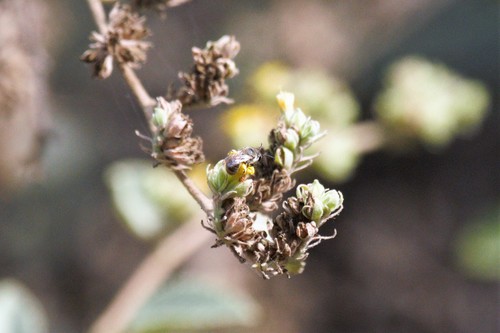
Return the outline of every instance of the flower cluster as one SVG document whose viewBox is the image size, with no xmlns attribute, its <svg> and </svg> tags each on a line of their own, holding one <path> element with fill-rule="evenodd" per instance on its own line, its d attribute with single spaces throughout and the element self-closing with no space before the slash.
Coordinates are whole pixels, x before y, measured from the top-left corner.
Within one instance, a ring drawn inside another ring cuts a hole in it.
<svg viewBox="0 0 500 333">
<path fill-rule="evenodd" d="M 283 92 L 278 95 L 278 102 L 282 111 L 282 118 L 278 125 L 271 133 L 270 139 L 271 147 L 271 152 L 275 158 L 275 162 L 284 169 L 292 173 L 308 166 L 312 163 L 312 159 L 316 156 L 304 156 L 304 150 L 325 135 L 325 132 L 320 132 L 320 126 L 318 122 L 308 117 L 299 109 L 294 107 L 294 94 Z"/>
<path fill-rule="evenodd" d="M 239 53 L 240 45 L 233 36 L 224 36 L 214 42 L 209 41 L 204 49 L 193 47 L 192 52 L 194 63 L 193 70 L 189 73 L 179 72 L 179 77 L 184 85 L 177 92 L 177 98 L 185 105 L 204 104 L 212 106 L 222 103 L 230 103 L 233 101 L 227 97 L 229 90 L 225 80 L 234 77 L 239 72 L 233 60 L 232 59 Z"/>
<path fill-rule="evenodd" d="M 146 61 L 146 51 L 151 47 L 151 43 L 142 40 L 151 34 L 145 26 L 145 18 L 133 12 L 130 6 L 121 4 L 117 2 L 109 14 L 109 20 L 106 33 L 103 34 L 93 31 L 90 37 L 91 43 L 88 50 L 83 53 L 80 60 L 93 65 L 93 75 L 98 78 L 105 79 L 111 75 L 113 68 L 113 61 L 115 60 L 119 63 L 125 63 L 135 68 Z"/>
<path fill-rule="evenodd" d="M 265 278 L 280 274 L 297 274 L 302 272 L 308 255 L 308 250 L 318 244 L 324 239 L 333 238 L 319 235 L 319 228 L 329 219 L 339 214 L 342 208 L 343 198 L 341 193 L 335 190 L 326 190 L 316 179 L 313 183 L 298 185 L 295 195 L 283 201 L 283 195 L 293 187 L 295 182 L 291 177 L 292 173 L 309 165 L 313 157 L 304 155 L 304 150 L 323 135 L 317 122 L 305 116 L 303 112 L 293 106 L 294 98 L 291 93 L 280 93 L 277 98 L 283 113 L 276 128 L 271 131 L 269 148 L 248 148 L 231 152 L 226 158 L 207 170 L 208 184 L 213 194 L 214 212 L 205 227 L 217 235 L 216 246 L 225 245 L 242 261 L 250 261 L 253 267 Z M 272 215 L 281 205 L 282 209 L 281 213 Z"/>
<path fill-rule="evenodd" d="M 157 106 L 154 110 L 152 117 L 153 131 L 153 136 L 150 140 L 152 144 L 152 148 L 150 152 L 151 156 L 160 163 L 168 166 L 175 170 L 189 169 L 194 164 L 203 162 L 204 158 L 202 150 L 202 141 L 200 137 L 192 137 L 193 127 L 192 120 L 186 115 L 181 112 L 182 108 L 182 104 L 176 100 L 168 102 L 160 96 L 157 100 Z"/>
</svg>

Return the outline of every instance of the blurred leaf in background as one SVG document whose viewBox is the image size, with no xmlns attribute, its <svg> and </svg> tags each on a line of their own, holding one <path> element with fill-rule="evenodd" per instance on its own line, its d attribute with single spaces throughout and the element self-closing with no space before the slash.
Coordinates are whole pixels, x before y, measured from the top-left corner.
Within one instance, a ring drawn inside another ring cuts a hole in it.
<svg viewBox="0 0 500 333">
<path fill-rule="evenodd" d="M 341 131 L 329 131 L 327 137 L 319 142 L 315 149 L 321 153 L 315 160 L 313 164 L 315 168 L 322 176 L 331 181 L 338 182 L 346 181 L 348 179 L 352 176 L 361 159 L 361 155 L 356 146 L 354 139 L 349 131 L 339 130 Z"/>
<path fill-rule="evenodd" d="M 50 60 L 47 54 L 46 44 L 52 33 L 46 17 L 48 11 L 47 4 L 42 1 L 12 0 L 1 0 L 0 5 L 0 197 L 8 198 L 28 185 L 42 178 L 43 170 L 41 159 L 52 129 L 50 112 L 51 106 L 49 102 L 48 95 Z"/>
<path fill-rule="evenodd" d="M 301 108 L 309 115 L 321 122 L 323 126 L 334 127 L 344 127 L 353 123 L 358 119 L 360 112 L 360 107 L 354 95 L 346 83 L 339 78 L 327 75 L 324 71 L 309 69 L 292 69 L 278 62 L 268 62 L 259 67 L 249 79 L 249 85 L 255 94 L 255 100 L 262 100 L 269 104 L 274 106 L 276 93 L 280 90 L 293 92 L 296 98 L 297 106 Z"/>
<path fill-rule="evenodd" d="M 253 299 L 246 295 L 210 286 L 205 282 L 199 282 L 187 279 L 183 279 L 178 281 L 169 283 L 148 301 L 139 312 L 131 326 L 131 332 L 135 333 L 172 332 L 188 332 L 219 329 L 244 326 L 245 327 L 254 326 L 259 323 L 260 309 Z"/>
<path fill-rule="evenodd" d="M 479 280 L 487 280 L 500 281 L 500 204 L 495 208 L 488 212 L 485 217 L 464 226 L 456 241 L 456 245 L 455 252 L 457 265 L 466 275 Z"/>
<path fill-rule="evenodd" d="M 49 333 L 48 325 L 44 309 L 38 300 L 33 294 L 17 281 L 10 279 L 5 279 L 0 281 L 0 332 L 5 333 Z"/>
<path fill-rule="evenodd" d="M 112 202 L 121 219 L 132 233 L 143 239 L 156 239 L 181 223 L 188 221 L 199 209 L 195 202 L 173 173 L 164 168 L 153 168 L 152 163 L 145 160 L 122 160 L 114 163 L 108 167 L 105 173 L 105 180 L 111 193 Z"/>
<path fill-rule="evenodd" d="M 232 142 L 236 148 L 241 148 L 249 146 L 256 147 L 267 144 L 268 136 L 275 123 L 277 122 L 277 114 L 269 105 L 261 104 L 240 104 L 233 107 L 222 115 L 223 130 L 230 137 Z"/>
<path fill-rule="evenodd" d="M 423 58 L 413 56 L 409 56 L 398 61 L 391 66 L 386 75 L 385 87 L 378 97 L 375 106 L 376 113 L 380 120 L 399 138 L 418 138 L 430 147 L 441 147 L 446 145 L 457 136 L 469 133 L 481 124 L 490 103 L 490 99 L 488 91 L 484 84 L 478 81 L 467 79 L 442 64 L 433 63 Z"/>
</svg>

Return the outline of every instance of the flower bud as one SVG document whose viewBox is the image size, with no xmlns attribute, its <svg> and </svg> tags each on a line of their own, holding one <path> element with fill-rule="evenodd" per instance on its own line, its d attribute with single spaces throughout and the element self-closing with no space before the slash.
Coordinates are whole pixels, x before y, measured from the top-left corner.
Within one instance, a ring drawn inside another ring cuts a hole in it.
<svg viewBox="0 0 500 333">
<path fill-rule="evenodd" d="M 323 195 L 322 200 L 323 203 L 327 211 L 328 215 L 342 205 L 343 199 L 341 192 L 334 190 L 329 190 Z"/>
<path fill-rule="evenodd" d="M 293 129 L 290 128 L 286 130 L 284 140 L 284 146 L 288 148 L 292 151 L 295 151 L 300 142 L 299 134 Z"/>
<path fill-rule="evenodd" d="M 293 111 L 294 107 L 294 94 L 287 92 L 280 92 L 276 97 L 279 105 L 282 111 L 285 113 L 289 111 Z"/>
<path fill-rule="evenodd" d="M 280 147 L 276 150 L 275 157 L 275 163 L 287 170 L 289 170 L 292 168 L 294 160 L 294 154 L 292 151 L 285 147 Z"/>
<path fill-rule="evenodd" d="M 299 132 L 301 140 L 301 144 L 304 145 L 308 145 L 312 143 L 317 140 L 317 139 L 323 135 L 323 133 L 320 133 L 320 126 L 319 122 L 314 120 L 308 119 L 308 122 L 307 120 L 301 128 L 300 126 Z"/>
<path fill-rule="evenodd" d="M 230 188 L 231 191 L 234 191 L 234 195 L 238 197 L 244 197 L 246 196 L 252 191 L 253 187 L 253 180 L 251 179 L 246 179 L 246 180 L 239 182 L 241 181 L 235 182 L 237 183 L 231 182 L 231 185 L 234 185 L 234 187 L 230 186 L 228 189 Z"/>
<path fill-rule="evenodd" d="M 326 190 L 322 184 L 318 180 L 314 180 L 314 182 L 309 184 L 302 184 L 297 187 L 297 198 L 305 203 L 302 212 L 303 215 L 313 221 L 317 222 L 318 226 L 321 226 L 321 221 L 327 218 L 342 205 L 343 199 L 341 192 L 334 190 Z"/>
<path fill-rule="evenodd" d="M 290 127 L 295 127 L 300 129 L 304 127 L 309 120 L 310 118 L 305 115 L 302 110 L 298 109 L 296 109 L 291 112 L 290 113 L 289 117 L 289 121 L 287 121 L 287 125 Z"/>
<path fill-rule="evenodd" d="M 168 113 L 165 109 L 158 107 L 157 106 L 154 110 L 152 117 L 152 121 L 155 127 L 159 128 L 163 128 L 167 125 L 168 119 Z"/>
<path fill-rule="evenodd" d="M 207 178 L 208 184 L 211 190 L 215 194 L 220 194 L 224 192 L 228 186 L 229 182 L 229 175 L 226 170 L 225 165 L 223 160 L 220 160 L 211 170 L 209 165 L 207 168 Z"/>
<path fill-rule="evenodd" d="M 325 187 L 316 179 L 313 181 L 314 182 L 307 185 L 308 190 L 312 195 L 315 198 L 321 198 L 325 192 Z"/>
<path fill-rule="evenodd" d="M 308 219 L 319 223 L 321 220 L 324 214 L 324 206 L 322 202 L 313 196 L 310 200 L 312 204 L 308 205 L 305 205 L 302 210 L 302 214 Z"/>
</svg>

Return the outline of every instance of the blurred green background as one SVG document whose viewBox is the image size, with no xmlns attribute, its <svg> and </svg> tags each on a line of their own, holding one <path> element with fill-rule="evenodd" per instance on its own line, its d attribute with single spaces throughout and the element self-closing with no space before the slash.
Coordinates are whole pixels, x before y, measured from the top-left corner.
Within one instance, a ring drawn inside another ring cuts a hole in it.
<svg viewBox="0 0 500 333">
<path fill-rule="evenodd" d="M 222 332 L 491 332 L 498 331 L 500 246 L 500 146 L 498 20 L 498 1 L 482 0 L 278 1 L 195 1 L 170 10 L 163 21 L 158 15 L 148 15 L 154 42 L 147 64 L 137 72 L 152 95 L 163 95 L 181 70 L 187 70 L 191 63 L 190 48 L 233 33 L 243 46 L 236 60 L 241 74 L 229 82 L 232 97 L 239 103 L 253 103 L 260 98 L 251 85 L 262 64 L 278 61 L 297 73 L 319 72 L 326 77 L 344 82 L 358 103 L 360 121 L 374 119 L 377 97 L 384 87 L 384 79 L 390 65 L 408 55 L 417 55 L 446 66 L 465 77 L 483 82 L 492 97 L 483 121 L 474 131 L 438 147 L 422 144 L 372 151 L 355 162 L 356 166 L 342 182 L 315 170 L 300 176 L 304 182 L 317 178 L 328 186 L 343 191 L 346 207 L 334 224 L 338 231 L 337 239 L 323 243 L 312 251 L 304 275 L 261 281 L 249 268 L 237 263 L 226 248 L 211 249 L 209 243 L 180 269 L 178 278 L 197 276 L 203 283 L 245 292 L 260 306 L 260 315 L 251 328 L 232 327 Z M 153 245 L 130 234 L 113 209 L 113 198 L 104 181 L 105 172 L 112 162 L 132 158 L 148 159 L 141 150 L 133 130 L 147 132 L 147 125 L 137 104 L 118 72 L 105 82 L 90 79 L 90 70 L 78 58 L 88 45 L 88 34 L 95 28 L 85 1 L 44 1 L 17 1 L 12 11 L 0 11 L 0 30 L 9 32 L 13 21 L 24 29 L 19 47 L 33 57 L 26 66 L 34 67 L 35 87 L 23 85 L 35 102 L 19 109 L 36 114 L 8 129 L 8 116 L 1 112 L 0 163 L 0 278 L 15 278 L 38 299 L 49 321 L 49 332 L 62 333 L 82 332 L 90 325 Z M 212 163 L 224 157 L 233 146 L 228 138 L 226 111 L 232 107 L 222 105 L 213 109 L 191 111 L 196 133 L 203 137 L 208 160 Z M 31 172 L 13 177 L 9 170 L 21 168 L 9 154 L 24 152 L 25 140 L 38 140 L 40 146 L 26 154 L 41 161 Z M 0 78 L 0 96 L 10 96 L 14 81 Z M 265 91 L 273 97 L 282 87 L 270 84 Z M 24 73 L 22 65 L 12 68 L 14 78 L 18 71 Z M 13 1 L 1 0 L 0 7 L 12 5 Z M 0 60 L 14 57 L 0 53 Z M 10 40 L 0 35 L 0 44 Z"/>
</svg>

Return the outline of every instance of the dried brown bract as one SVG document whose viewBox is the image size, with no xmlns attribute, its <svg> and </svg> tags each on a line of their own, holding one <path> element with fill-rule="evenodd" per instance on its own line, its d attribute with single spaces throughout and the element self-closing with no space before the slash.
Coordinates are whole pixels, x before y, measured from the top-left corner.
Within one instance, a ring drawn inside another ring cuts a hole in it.
<svg viewBox="0 0 500 333">
<path fill-rule="evenodd" d="M 161 163 L 177 170 L 188 169 L 194 164 L 200 163 L 204 161 L 204 156 L 202 150 L 202 141 L 200 137 L 192 137 L 193 127 L 193 122 L 189 117 L 181 112 L 182 108 L 182 104 L 177 100 L 169 102 L 159 96 L 157 107 L 155 108 L 152 120 L 153 128 L 153 136 L 150 140 L 152 144 L 151 156 Z"/>
<path fill-rule="evenodd" d="M 287 170 L 283 169 L 282 170 L 274 169 L 270 178 L 260 178 L 254 181 L 252 193 L 247 197 L 248 205 L 254 210 L 269 213 L 274 211 L 279 208 L 279 204 L 282 200 L 283 194 L 293 188 L 295 181 L 290 176 Z"/>
<path fill-rule="evenodd" d="M 134 68 L 136 68 L 146 61 L 146 51 L 152 46 L 149 42 L 142 40 L 150 35 L 149 31 L 145 26 L 145 18 L 140 16 L 132 11 L 130 6 L 116 3 L 109 15 L 109 22 L 107 26 L 107 30 L 105 34 L 93 32 L 90 37 L 91 43 L 88 50 L 84 52 L 80 59 L 85 62 L 93 64 L 93 76 L 102 79 L 109 77 L 112 72 L 114 59 L 120 63 L 127 64 Z"/>
<path fill-rule="evenodd" d="M 243 258 L 243 252 L 254 245 L 261 237 L 253 228 L 253 224 L 255 217 L 250 211 L 243 198 L 235 198 L 226 202 L 226 212 L 224 216 L 222 225 L 224 234 L 225 234 L 224 240 L 231 243 L 238 255 Z"/>
<path fill-rule="evenodd" d="M 240 50 L 240 45 L 233 36 L 224 36 L 215 42 L 208 42 L 204 50 L 193 46 L 192 51 L 194 62 L 193 70 L 189 73 L 179 72 L 179 77 L 184 85 L 177 91 L 177 97 L 185 106 L 199 104 L 203 104 L 213 106 L 222 103 L 232 103 L 232 100 L 228 98 L 229 89 L 226 83 L 226 79 L 234 77 L 239 72 L 233 60 Z"/>
</svg>

